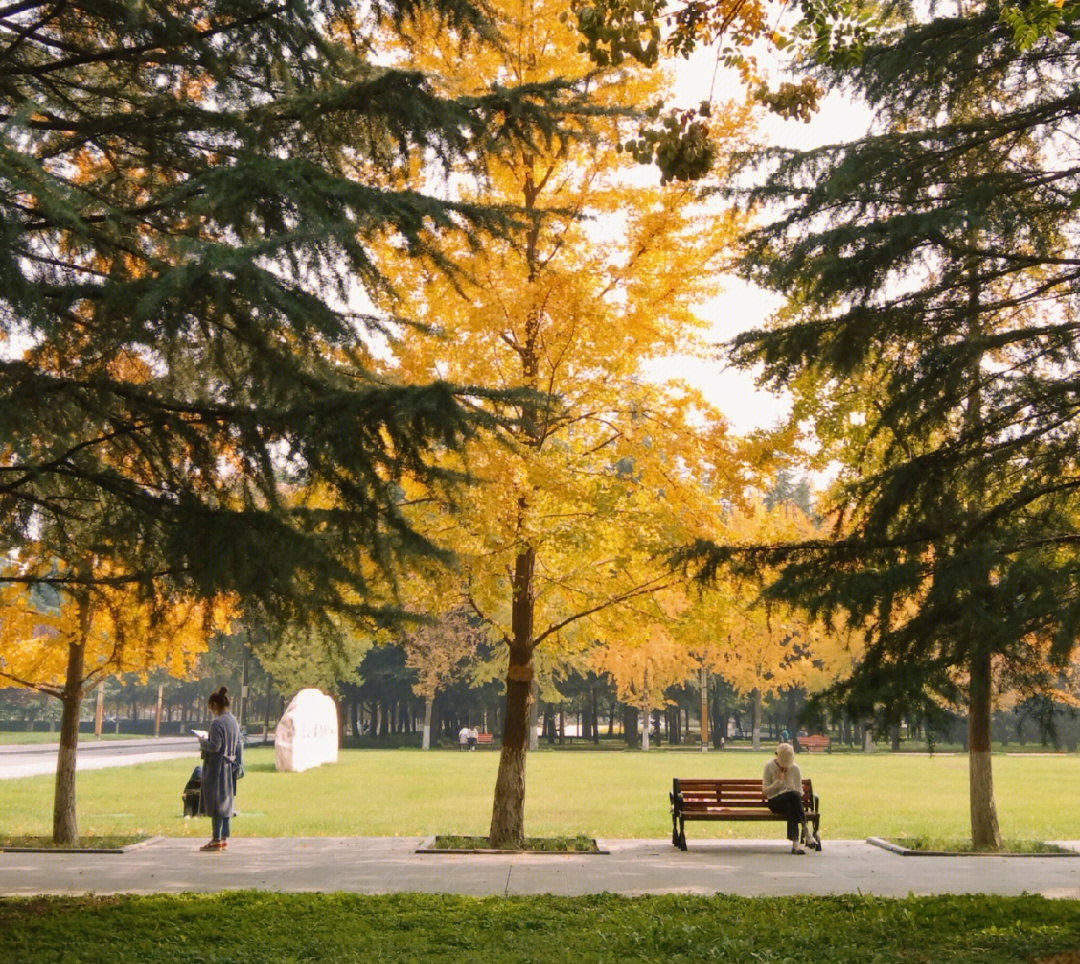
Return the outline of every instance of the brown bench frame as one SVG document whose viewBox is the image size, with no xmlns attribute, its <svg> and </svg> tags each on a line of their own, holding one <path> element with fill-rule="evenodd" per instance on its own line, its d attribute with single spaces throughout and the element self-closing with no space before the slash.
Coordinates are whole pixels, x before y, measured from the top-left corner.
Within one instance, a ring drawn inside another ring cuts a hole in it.
<svg viewBox="0 0 1080 964">
<path fill-rule="evenodd" d="M 477 745 L 491 745 L 494 740 L 494 733 L 478 733 L 477 738 Z"/>
<path fill-rule="evenodd" d="M 673 779 L 673 791 L 669 794 L 673 825 L 672 844 L 686 852 L 685 822 L 693 820 L 718 821 L 766 820 L 787 822 L 785 815 L 772 813 L 768 808 L 763 797 L 761 780 L 747 779 Z M 813 793 L 811 780 L 805 778 L 802 782 L 804 810 L 817 835 L 820 822 L 820 799 Z M 725 789 L 729 794 L 725 800 Z"/>
</svg>

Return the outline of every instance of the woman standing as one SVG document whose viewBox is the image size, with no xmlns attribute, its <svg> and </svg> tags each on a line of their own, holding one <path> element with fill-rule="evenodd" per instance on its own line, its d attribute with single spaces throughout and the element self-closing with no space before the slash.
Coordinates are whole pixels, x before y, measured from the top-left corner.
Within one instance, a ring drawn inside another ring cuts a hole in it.
<svg viewBox="0 0 1080 964">
<path fill-rule="evenodd" d="M 805 850 L 799 845 L 799 830 L 801 825 L 804 840 L 814 849 L 821 850 L 820 840 L 810 829 L 802 802 L 802 783 L 800 770 L 794 762 L 795 755 L 793 745 L 784 741 L 777 746 L 775 757 L 766 764 L 761 785 L 770 811 L 787 816 L 787 837 L 792 842 L 792 854 L 804 854 Z"/>
<path fill-rule="evenodd" d="M 200 740 L 204 760 L 201 787 L 202 810 L 212 818 L 212 839 L 201 847 L 202 851 L 225 851 L 230 833 L 230 820 L 233 813 L 237 774 L 242 765 L 242 747 L 239 724 L 229 710 L 230 702 L 227 687 L 223 686 L 208 697 L 208 705 L 214 717 L 206 738 Z"/>
</svg>

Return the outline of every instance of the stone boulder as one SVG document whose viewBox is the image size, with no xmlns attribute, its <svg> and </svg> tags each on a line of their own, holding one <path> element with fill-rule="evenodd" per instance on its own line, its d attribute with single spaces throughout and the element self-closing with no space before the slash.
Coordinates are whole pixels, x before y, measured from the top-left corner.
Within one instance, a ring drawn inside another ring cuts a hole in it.
<svg viewBox="0 0 1080 964">
<path fill-rule="evenodd" d="M 299 772 L 324 764 L 336 762 L 338 757 L 338 724 L 335 703 L 329 696 L 314 688 L 300 690 L 289 704 L 278 724 L 275 733 L 275 764 L 278 771 Z"/>
</svg>

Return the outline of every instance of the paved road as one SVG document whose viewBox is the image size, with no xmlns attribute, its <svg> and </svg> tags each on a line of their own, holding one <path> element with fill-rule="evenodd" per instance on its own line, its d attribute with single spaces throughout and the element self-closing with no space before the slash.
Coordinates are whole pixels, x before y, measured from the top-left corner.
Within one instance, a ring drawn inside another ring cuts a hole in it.
<svg viewBox="0 0 1080 964">
<path fill-rule="evenodd" d="M 250 889 L 293 892 L 430 892 L 478 895 L 623 893 L 628 895 L 670 893 L 765 895 L 857 893 L 893 896 L 946 893 L 1039 894 L 1057 898 L 1080 898 L 1080 857 L 904 857 L 858 841 L 826 841 L 824 853 L 791 856 L 782 841 L 706 841 L 692 844 L 688 853 L 677 852 L 667 840 L 605 840 L 609 856 L 521 855 L 439 855 L 415 853 L 422 838 L 234 838 L 227 853 L 198 853 L 199 840 L 164 838 L 120 855 L 0 853 L 0 893 L 7 895 L 145 893 Z M 1080 840 L 1068 844 L 1080 853 Z"/>
<path fill-rule="evenodd" d="M 198 759 L 198 747 L 194 737 L 165 737 L 156 739 L 106 740 L 80 739 L 76 770 L 87 770 L 121 766 L 189 756 Z M 58 744 L 48 744 L 0 746 L 0 780 L 55 773 Z"/>
</svg>

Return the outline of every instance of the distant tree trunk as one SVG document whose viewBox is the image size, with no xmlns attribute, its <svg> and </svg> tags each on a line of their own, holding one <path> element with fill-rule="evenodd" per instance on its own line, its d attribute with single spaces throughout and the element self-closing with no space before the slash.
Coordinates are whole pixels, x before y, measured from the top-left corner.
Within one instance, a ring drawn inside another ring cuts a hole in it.
<svg viewBox="0 0 1080 964">
<path fill-rule="evenodd" d="M 624 739 L 628 746 L 632 748 L 638 746 L 638 712 L 636 708 L 628 705 L 624 707 L 623 717 Z"/>
<path fill-rule="evenodd" d="M 431 733 L 431 723 L 433 699 L 431 695 L 428 695 L 425 700 L 425 708 L 423 729 L 422 742 L 422 750 L 430 750 L 431 741 L 430 739 Z"/>
<path fill-rule="evenodd" d="M 899 752 L 901 748 L 901 726 L 899 721 L 897 721 L 892 724 L 890 731 L 891 739 L 891 750 L 894 752 Z"/>
<path fill-rule="evenodd" d="M 78 640 L 69 642 L 65 686 L 60 698 L 62 707 L 54 798 L 53 827 L 53 842 L 62 845 L 75 844 L 78 839 L 75 784 L 80 713 L 83 694 L 83 682 L 85 651 L 90 622 L 89 600 L 82 596 L 78 602 L 79 627 Z"/>
<path fill-rule="evenodd" d="M 1000 850 L 1001 840 L 993 791 L 990 728 L 992 705 L 991 682 L 991 653 L 977 651 L 971 660 L 969 702 L 969 764 L 971 825 L 973 846 L 977 849 Z"/>
<path fill-rule="evenodd" d="M 528 742 L 528 748 L 531 752 L 537 750 L 539 746 L 538 724 L 539 710 L 539 686 L 538 681 L 534 678 L 532 685 L 531 701 L 529 709 L 528 725 L 529 729 Z"/>
<path fill-rule="evenodd" d="M 641 713 L 641 747 L 642 751 L 649 751 L 650 747 L 650 738 L 651 716 L 647 709 Z"/>
<path fill-rule="evenodd" d="M 762 695 L 760 689 L 756 688 L 751 692 L 752 710 L 752 747 L 755 751 L 761 749 Z"/>
<path fill-rule="evenodd" d="M 599 724 L 599 708 L 595 685 L 590 685 L 591 718 L 592 726 L 592 732 L 591 736 L 593 744 L 598 746 L 600 741 Z"/>
</svg>

